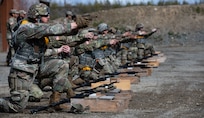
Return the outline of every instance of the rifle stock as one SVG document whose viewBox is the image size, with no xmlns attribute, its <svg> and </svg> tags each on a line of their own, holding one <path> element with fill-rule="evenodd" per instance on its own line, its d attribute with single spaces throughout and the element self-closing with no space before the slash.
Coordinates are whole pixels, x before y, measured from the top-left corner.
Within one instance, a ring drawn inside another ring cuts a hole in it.
<svg viewBox="0 0 204 118">
<path fill-rule="evenodd" d="M 70 99 L 64 99 L 60 101 L 55 103 L 50 104 L 46 106 L 42 106 L 35 109 L 30 110 L 30 113 L 33 114 L 37 113 L 37 112 L 46 110 L 52 107 L 53 107 L 57 106 L 61 104 L 68 103 L 70 102 Z"/>
</svg>

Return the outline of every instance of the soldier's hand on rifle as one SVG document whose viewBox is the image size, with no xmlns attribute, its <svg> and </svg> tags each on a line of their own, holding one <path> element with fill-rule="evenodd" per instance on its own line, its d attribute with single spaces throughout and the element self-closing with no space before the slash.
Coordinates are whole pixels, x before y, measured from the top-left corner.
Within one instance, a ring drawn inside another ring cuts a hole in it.
<svg viewBox="0 0 204 118">
<path fill-rule="evenodd" d="M 156 32 L 158 30 L 155 28 L 151 30 L 153 31 L 151 32 Z"/>
<path fill-rule="evenodd" d="M 121 35 L 124 37 L 131 36 L 132 34 L 130 32 L 126 32 Z"/>
<path fill-rule="evenodd" d="M 70 51 L 70 47 L 67 45 L 63 45 L 59 48 L 58 49 L 58 53 L 65 52 L 65 53 L 69 53 Z"/>
<path fill-rule="evenodd" d="M 114 44 L 118 43 L 118 40 L 114 39 L 111 39 L 110 42 L 111 45 L 116 45 Z"/>
</svg>

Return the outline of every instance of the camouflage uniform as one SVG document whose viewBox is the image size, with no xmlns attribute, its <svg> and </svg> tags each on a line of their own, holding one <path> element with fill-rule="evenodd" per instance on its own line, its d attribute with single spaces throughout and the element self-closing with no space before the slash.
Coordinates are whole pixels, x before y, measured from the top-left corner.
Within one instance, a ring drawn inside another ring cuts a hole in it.
<svg viewBox="0 0 204 118">
<path fill-rule="evenodd" d="M 11 59 L 15 52 L 14 48 L 12 46 L 11 40 L 13 32 L 14 32 L 14 29 L 17 24 L 17 19 L 14 15 L 14 14 L 18 14 L 18 11 L 15 9 L 11 9 L 10 14 L 11 17 L 8 19 L 7 24 L 7 40 L 9 48 L 8 51 L 6 59 L 6 60 L 8 67 L 11 61 Z"/>
<path fill-rule="evenodd" d="M 102 67 L 104 67 L 104 63 L 102 59 L 100 58 L 100 54 L 98 57 L 97 54 L 96 55 L 95 51 L 100 51 L 100 47 L 109 44 L 109 40 L 104 40 L 100 39 L 97 35 L 97 39 L 93 39 L 84 43 L 80 45 L 75 48 L 76 51 L 79 56 L 80 68 L 80 77 L 86 81 L 95 80 L 99 78 L 100 76 L 100 72 L 106 70 Z M 86 31 L 86 29 L 79 35 L 82 35 L 88 32 L 88 28 Z M 103 52 L 102 53 L 103 55 Z"/>
<path fill-rule="evenodd" d="M 75 35 L 73 36 L 53 36 L 49 37 L 50 41 L 48 46 L 50 49 L 55 48 L 61 47 L 63 45 L 69 45 L 71 48 L 71 52 L 69 54 L 63 53 L 58 54 L 58 57 L 56 58 L 60 58 L 64 60 L 68 63 L 69 63 L 69 72 L 68 77 L 70 81 L 79 77 L 78 74 L 79 76 L 79 68 L 78 70 L 79 62 L 79 57 L 75 55 L 75 46 L 79 45 L 80 44 L 84 42 L 77 36 L 79 35 Z M 72 85 L 75 85 L 72 83 L 71 81 Z"/>
<path fill-rule="evenodd" d="M 143 30 L 144 25 L 142 24 L 137 24 L 135 30 L 137 36 L 138 34 L 139 39 L 137 40 L 138 54 L 138 59 L 140 60 L 149 56 L 150 55 L 154 54 L 155 52 L 155 51 L 152 44 L 151 44 L 147 42 L 146 43 L 146 38 L 150 36 L 157 31 L 155 30 L 156 31 L 147 32 Z"/>
<path fill-rule="evenodd" d="M 135 45 L 136 42 L 134 36 L 132 39 L 129 35 L 130 34 L 133 34 L 129 31 L 130 30 L 126 31 L 122 34 L 121 33 L 117 34 L 116 33 L 116 38 L 120 38 L 118 39 L 119 41 L 118 45 L 117 43 L 116 52 L 116 58 L 121 61 L 120 62 L 119 64 L 121 65 L 124 65 L 133 61 L 137 58 L 137 52 L 138 50 L 136 46 Z M 127 35 L 123 35 L 126 33 L 129 34 Z"/>
<path fill-rule="evenodd" d="M 103 46 L 94 52 L 96 56 L 94 56 L 100 59 L 99 64 L 103 66 L 103 69 L 104 73 L 110 74 L 111 73 L 115 73 L 117 71 L 119 64 L 120 66 L 120 62 L 121 61 L 117 60 L 116 55 L 116 50 L 111 46 L 113 45 L 105 45 Z M 102 23 L 98 25 L 98 30 L 99 34 L 98 36 L 100 40 L 106 40 L 115 39 L 114 35 L 110 34 L 108 34 L 109 30 L 110 30 L 107 24 L 106 23 Z"/>
<path fill-rule="evenodd" d="M 29 95 L 30 90 L 36 75 L 38 74 L 41 77 L 48 77 L 52 79 L 53 93 L 59 93 L 65 91 L 69 91 L 71 87 L 67 78 L 68 72 L 68 64 L 64 60 L 56 59 L 49 58 L 49 54 L 50 55 L 58 54 L 56 49 L 46 50 L 46 43 L 45 45 L 46 36 L 53 35 L 65 34 L 71 32 L 71 24 L 54 24 L 50 25 L 42 23 L 35 23 L 31 22 L 39 15 L 49 15 L 48 9 L 50 9 L 45 5 L 41 3 L 39 4 L 35 4 L 31 6 L 28 12 L 28 22 L 20 26 L 16 33 L 16 45 L 18 45 L 18 48 L 14 56 L 10 72 L 9 77 L 8 76 L 11 98 L 12 99 L 8 101 L 4 99 L 0 99 L 0 105 L 1 111 L 8 112 L 22 112 L 25 108 L 27 106 Z M 38 47 L 38 52 L 35 51 L 35 46 Z M 48 58 L 43 59 L 44 56 Z M 30 23 L 31 18 L 32 20 Z"/>
</svg>

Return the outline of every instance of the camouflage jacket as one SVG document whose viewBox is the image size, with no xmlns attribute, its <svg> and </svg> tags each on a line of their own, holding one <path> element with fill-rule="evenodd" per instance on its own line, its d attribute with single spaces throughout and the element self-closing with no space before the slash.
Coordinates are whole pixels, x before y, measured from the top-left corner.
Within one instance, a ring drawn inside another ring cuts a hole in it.
<svg viewBox="0 0 204 118">
<path fill-rule="evenodd" d="M 45 39 L 49 36 L 65 34 L 69 34 L 71 31 L 71 25 L 70 23 L 64 24 L 51 24 L 53 25 L 42 23 L 35 23 L 27 22 L 29 23 L 22 24 L 18 29 L 15 34 L 17 47 L 17 50 L 14 56 L 15 57 L 13 62 L 13 68 L 24 70 L 30 69 L 30 65 L 38 63 L 40 63 L 41 57 L 44 55 L 47 48 L 47 46 L 45 43 Z M 56 53 L 56 51 L 53 52 Z"/>
<path fill-rule="evenodd" d="M 11 39 L 11 36 L 13 32 L 14 27 L 17 25 L 17 19 L 14 17 L 10 17 L 7 22 L 7 39 Z"/>
<path fill-rule="evenodd" d="M 86 42 L 82 44 L 77 46 L 75 49 L 75 51 L 78 55 L 83 53 L 87 51 L 92 51 L 101 47 L 109 44 L 111 42 L 108 40 L 97 39 L 95 40 L 91 40 Z"/>
</svg>

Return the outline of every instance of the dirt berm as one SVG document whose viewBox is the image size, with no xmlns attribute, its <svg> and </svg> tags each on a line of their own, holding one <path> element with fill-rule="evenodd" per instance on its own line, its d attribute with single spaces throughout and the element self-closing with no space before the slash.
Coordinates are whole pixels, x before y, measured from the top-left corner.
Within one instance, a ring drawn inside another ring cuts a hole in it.
<svg viewBox="0 0 204 118">
<path fill-rule="evenodd" d="M 193 41 L 200 41 L 203 39 L 204 33 L 204 4 L 200 4 L 202 5 L 184 5 L 162 6 L 136 6 L 117 9 L 107 10 L 102 11 L 94 13 L 92 14 L 97 15 L 97 19 L 92 20 L 92 26 L 94 26 L 99 23 L 103 22 L 107 23 L 110 27 L 124 28 L 128 27 L 134 30 L 137 23 L 143 23 L 146 29 L 158 28 L 158 32 L 153 35 L 154 36 L 150 37 L 150 41 L 156 45 L 171 45 L 173 44 L 171 43 L 184 45 L 186 43 Z"/>
</svg>

